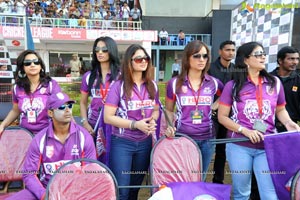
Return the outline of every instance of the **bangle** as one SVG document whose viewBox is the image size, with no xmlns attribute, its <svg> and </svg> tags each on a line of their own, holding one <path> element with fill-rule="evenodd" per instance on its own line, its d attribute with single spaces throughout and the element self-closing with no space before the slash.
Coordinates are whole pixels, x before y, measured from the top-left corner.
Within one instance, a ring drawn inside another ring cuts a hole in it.
<svg viewBox="0 0 300 200">
<path fill-rule="evenodd" d="M 242 133 L 243 129 L 243 126 L 240 126 L 238 129 L 238 133 Z"/>
<path fill-rule="evenodd" d="M 130 130 L 136 130 L 135 125 L 136 121 L 134 120 L 132 120 L 130 124 Z"/>
<path fill-rule="evenodd" d="M 284 125 L 285 126 L 288 124 L 290 124 L 288 123 L 292 121 L 293 120 L 289 120 L 285 122 Z"/>
<path fill-rule="evenodd" d="M 82 118 L 80 122 L 82 123 L 87 120 L 86 118 Z"/>
</svg>

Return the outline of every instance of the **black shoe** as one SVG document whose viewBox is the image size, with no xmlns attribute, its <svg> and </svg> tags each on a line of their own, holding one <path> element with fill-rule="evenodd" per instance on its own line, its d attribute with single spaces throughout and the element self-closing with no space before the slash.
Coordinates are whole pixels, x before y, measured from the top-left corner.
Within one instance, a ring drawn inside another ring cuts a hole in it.
<svg viewBox="0 0 300 200">
<path fill-rule="evenodd" d="M 223 181 L 219 180 L 216 180 L 214 177 L 212 181 L 214 183 L 223 184 Z"/>
</svg>

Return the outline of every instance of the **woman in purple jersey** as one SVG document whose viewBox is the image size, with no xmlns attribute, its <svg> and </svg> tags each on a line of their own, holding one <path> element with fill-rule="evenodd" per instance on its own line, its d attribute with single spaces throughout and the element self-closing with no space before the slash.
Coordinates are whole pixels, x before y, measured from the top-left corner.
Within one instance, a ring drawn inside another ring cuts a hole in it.
<svg viewBox="0 0 300 200">
<path fill-rule="evenodd" d="M 202 171 L 203 175 L 203 180 L 205 180 L 210 161 L 215 150 L 215 146 L 209 140 L 213 138 L 215 134 L 211 116 L 212 112 L 212 105 L 216 110 L 217 103 L 213 104 L 215 95 L 219 96 L 223 88 L 223 84 L 215 78 L 207 74 L 209 68 L 210 52 L 206 44 L 198 40 L 189 43 L 184 49 L 182 59 L 182 70 L 178 77 L 174 77 L 168 82 L 167 89 L 166 108 L 169 113 L 173 113 L 176 104 L 176 118 L 175 125 L 177 132 L 188 135 L 195 140 L 201 150 L 203 167 Z M 169 128 L 166 133 L 167 136 L 173 136 L 174 132 L 173 130 Z M 172 121 L 173 115 L 170 115 Z"/>
<path fill-rule="evenodd" d="M 264 147 L 263 139 L 265 135 L 276 133 L 275 122 L 275 115 L 289 131 L 294 130 L 300 130 L 299 126 L 291 120 L 285 108 L 285 99 L 283 87 L 279 79 L 267 73 L 265 69 L 265 64 L 266 54 L 262 45 L 256 42 L 250 42 L 242 45 L 237 51 L 235 62 L 236 69 L 233 74 L 233 80 L 227 83 L 220 98 L 219 106 L 218 119 L 228 130 L 228 137 L 235 138 L 247 137 L 251 141 L 235 143 L 229 143 L 226 147 L 226 155 L 232 176 L 233 188 L 233 199 L 249 199 L 251 188 L 251 178 L 253 170 L 257 180 L 261 200 L 278 199 L 273 185 Z"/>
<path fill-rule="evenodd" d="M 105 122 L 113 126 L 111 142 L 110 162 L 110 166 L 117 180 L 119 186 L 137 185 L 141 185 L 144 177 L 148 170 L 150 159 L 150 154 L 152 146 L 152 134 L 155 134 L 156 126 L 156 121 L 159 116 L 159 97 L 156 84 L 151 79 L 151 74 L 150 69 L 151 65 L 150 58 L 145 49 L 141 45 L 133 44 L 126 50 L 121 68 L 121 78 L 111 87 L 104 109 L 104 118 Z M 120 200 L 134 200 L 138 198 L 138 193 L 139 189 L 120 189 Z"/>
<path fill-rule="evenodd" d="M 46 75 L 45 69 L 46 67 L 43 61 L 37 52 L 30 50 L 26 50 L 19 55 L 17 59 L 16 80 L 16 84 L 13 88 L 13 108 L 8 114 L 4 121 L 0 124 L 0 136 L 4 129 L 8 126 L 20 116 L 20 126 L 30 131 L 36 135 L 39 131 L 48 126 L 49 120 L 47 113 L 46 104 L 47 99 L 52 93 L 56 93 L 61 91 L 60 87 L 57 82 Z"/>
<path fill-rule="evenodd" d="M 119 74 L 119 68 L 120 64 L 117 46 L 116 42 L 112 38 L 108 37 L 100 37 L 95 40 L 93 46 L 92 63 L 92 69 L 84 74 L 82 80 L 81 89 L 80 110 L 83 126 L 94 136 L 94 126 L 95 126 L 101 110 L 103 106 L 110 87 L 111 83 L 116 80 Z M 88 100 L 90 96 L 91 98 L 90 104 L 88 107 Z"/>
</svg>

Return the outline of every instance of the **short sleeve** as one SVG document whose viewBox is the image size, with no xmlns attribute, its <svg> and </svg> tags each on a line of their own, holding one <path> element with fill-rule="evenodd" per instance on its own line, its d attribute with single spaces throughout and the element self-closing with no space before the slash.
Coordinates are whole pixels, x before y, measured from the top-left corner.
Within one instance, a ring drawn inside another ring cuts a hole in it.
<svg viewBox="0 0 300 200">
<path fill-rule="evenodd" d="M 90 76 L 90 72 L 91 74 L 90 70 L 89 72 L 87 72 L 83 75 L 81 85 L 80 91 L 83 92 L 88 93 L 89 92 L 88 89 L 88 80 Z"/>
<path fill-rule="evenodd" d="M 233 103 L 233 94 L 232 96 L 233 84 L 234 82 L 232 81 L 230 81 L 225 84 L 224 88 L 220 97 L 219 103 L 225 105 L 231 106 Z"/>
<path fill-rule="evenodd" d="M 51 80 L 52 84 L 52 89 L 51 94 L 55 94 L 56 93 L 61 92 L 61 88 L 59 84 L 57 83 L 58 82 L 53 79 Z"/>
<path fill-rule="evenodd" d="M 114 83 L 111 87 L 108 94 L 106 101 L 106 105 L 115 106 L 116 108 L 119 104 L 121 99 L 120 98 L 121 90 L 123 90 L 122 86 L 121 81 L 118 81 Z"/>
<path fill-rule="evenodd" d="M 173 86 L 173 84 L 177 83 L 175 82 L 176 78 L 174 78 L 170 80 L 167 84 L 166 91 L 166 95 L 169 100 L 175 101 L 176 97 L 176 96 L 173 91 L 174 91 L 174 88 L 176 91 L 176 85 Z"/>
</svg>

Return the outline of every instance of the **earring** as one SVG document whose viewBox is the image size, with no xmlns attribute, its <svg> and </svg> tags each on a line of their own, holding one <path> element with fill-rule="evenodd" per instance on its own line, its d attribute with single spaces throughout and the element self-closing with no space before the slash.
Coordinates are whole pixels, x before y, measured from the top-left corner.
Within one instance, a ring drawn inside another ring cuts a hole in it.
<svg viewBox="0 0 300 200">
<path fill-rule="evenodd" d="M 26 73 L 22 73 L 21 71 L 18 71 L 18 77 L 21 78 L 25 78 L 26 77 Z"/>
</svg>

